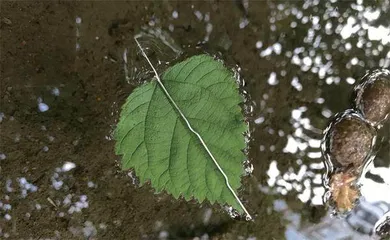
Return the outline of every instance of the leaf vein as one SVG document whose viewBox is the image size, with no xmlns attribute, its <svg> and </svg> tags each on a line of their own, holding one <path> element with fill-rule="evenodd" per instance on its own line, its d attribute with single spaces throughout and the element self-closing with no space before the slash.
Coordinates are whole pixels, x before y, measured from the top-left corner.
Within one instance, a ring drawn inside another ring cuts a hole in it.
<svg viewBox="0 0 390 240">
<path fill-rule="evenodd" d="M 169 150 L 169 156 L 168 163 L 169 175 L 170 179 L 172 179 L 171 168 L 172 151 L 172 149 L 173 143 L 172 145 L 173 139 L 175 134 L 178 121 L 178 118 L 176 118 L 174 127 L 172 133 L 171 139 L 170 143 L 171 142 Z M 176 186 L 174 182 L 175 181 L 170 181 L 172 182 L 172 186 L 177 190 Z"/>
<path fill-rule="evenodd" d="M 143 140 L 145 143 L 145 147 L 147 159 L 147 170 L 149 167 L 149 161 L 150 161 L 148 152 L 149 152 L 147 145 L 147 141 L 146 143 L 145 138 L 146 133 L 145 135 L 146 129 L 147 119 L 150 108 L 150 106 L 154 96 L 155 96 L 155 92 L 157 88 L 157 83 L 154 87 L 152 95 L 150 101 L 148 103 L 147 110 L 145 115 L 144 126 L 144 136 Z M 150 170 L 151 175 L 153 175 L 154 177 L 154 175 Z"/>
<path fill-rule="evenodd" d="M 119 144 L 120 148 L 122 148 L 122 144 L 124 140 L 125 139 L 126 139 L 131 131 L 142 123 L 144 122 L 142 121 L 138 123 L 128 130 L 126 131 L 128 131 L 121 139 Z"/>
<path fill-rule="evenodd" d="M 187 75 L 184 79 L 187 80 L 188 77 L 196 70 L 197 70 L 197 68 L 201 65 L 205 63 L 207 63 L 210 61 L 202 61 L 195 66 L 193 68 Z"/>
</svg>

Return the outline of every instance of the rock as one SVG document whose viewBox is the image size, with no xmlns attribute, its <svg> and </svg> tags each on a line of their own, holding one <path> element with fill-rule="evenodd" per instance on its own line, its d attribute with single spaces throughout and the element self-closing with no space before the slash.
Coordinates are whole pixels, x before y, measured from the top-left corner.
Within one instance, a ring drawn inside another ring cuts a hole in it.
<svg viewBox="0 0 390 240">
<path fill-rule="evenodd" d="M 365 118 L 374 126 L 378 126 L 389 118 L 390 112 L 390 71 L 386 70 L 377 70 L 366 76 L 362 83 L 356 88 L 356 93 L 357 97 L 355 101 L 356 106 L 362 113 Z"/>
<path fill-rule="evenodd" d="M 338 166 L 347 166 L 352 165 L 357 168 L 361 166 L 369 153 L 371 152 L 372 144 L 376 131 L 368 124 L 363 120 L 356 117 L 352 115 L 343 118 L 335 123 L 331 131 L 330 136 L 330 154 L 332 163 Z"/>
<path fill-rule="evenodd" d="M 1 19 L 1 23 L 2 22 L 8 25 L 12 25 L 12 21 L 8 18 L 4 17 Z"/>
</svg>

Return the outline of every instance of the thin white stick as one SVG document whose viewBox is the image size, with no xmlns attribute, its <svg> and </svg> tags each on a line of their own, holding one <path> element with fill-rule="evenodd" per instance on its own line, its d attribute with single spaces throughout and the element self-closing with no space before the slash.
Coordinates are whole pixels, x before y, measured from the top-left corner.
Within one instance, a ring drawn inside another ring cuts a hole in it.
<svg viewBox="0 0 390 240">
<path fill-rule="evenodd" d="M 130 78 L 128 72 L 127 64 L 128 64 L 127 60 L 127 56 L 128 50 L 126 47 L 123 53 L 124 69 L 124 71 L 126 80 L 129 84 Z"/>
<path fill-rule="evenodd" d="M 214 163 L 222 174 L 225 179 L 225 182 L 227 186 L 239 204 L 246 214 L 246 220 L 248 221 L 252 220 L 252 218 L 248 211 L 246 209 L 237 195 L 230 185 L 228 178 L 225 173 L 216 160 L 204 141 L 200 134 L 193 129 L 188 120 L 177 105 L 163 84 L 156 70 L 150 61 L 137 39 L 140 36 L 136 35 L 134 38 L 143 55 L 146 59 L 153 70 L 155 74 L 158 83 L 163 90 L 165 94 L 182 118 L 186 123 L 191 132 L 193 132 L 198 138 L 203 146 L 206 150 L 208 154 L 212 159 Z"/>
</svg>

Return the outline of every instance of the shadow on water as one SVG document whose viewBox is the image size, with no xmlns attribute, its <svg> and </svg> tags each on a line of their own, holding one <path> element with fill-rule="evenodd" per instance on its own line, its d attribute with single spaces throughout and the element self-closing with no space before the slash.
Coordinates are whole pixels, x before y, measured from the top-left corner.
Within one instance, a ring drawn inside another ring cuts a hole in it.
<svg viewBox="0 0 390 240">
<path fill-rule="evenodd" d="M 331 217 L 331 209 L 322 203 L 325 192 L 321 177 L 325 172 L 320 146 L 323 132 L 333 115 L 350 107 L 353 88 L 368 69 L 390 67 L 390 4 L 388 0 L 374 1 L 255 1 L 236 0 L 227 2 L 181 2 L 177 1 L 151 2 L 3 2 L 0 29 L 3 37 L 1 41 L 0 168 L 0 239 L 248 239 L 368 239 L 379 218 L 385 218 L 390 208 L 389 150 L 390 142 L 388 122 L 381 130 L 380 145 L 373 167 L 367 172 L 363 186 L 361 203 L 345 218 Z M 136 172 L 120 172 L 111 135 L 116 123 L 121 105 L 134 88 L 153 77 L 153 73 L 139 53 L 133 40 L 134 34 L 144 34 L 140 40 L 159 72 L 187 56 L 202 52 L 214 54 L 224 60 L 226 65 L 237 71 L 240 85 L 247 99 L 244 109 L 251 128 L 248 157 L 254 168 L 252 175 L 244 177 L 240 197 L 256 219 L 250 223 L 230 219 L 222 207 L 174 199 L 166 193 L 155 194 L 148 184 L 138 188 Z M 388 225 L 382 224 L 377 228 L 388 229 Z"/>
</svg>

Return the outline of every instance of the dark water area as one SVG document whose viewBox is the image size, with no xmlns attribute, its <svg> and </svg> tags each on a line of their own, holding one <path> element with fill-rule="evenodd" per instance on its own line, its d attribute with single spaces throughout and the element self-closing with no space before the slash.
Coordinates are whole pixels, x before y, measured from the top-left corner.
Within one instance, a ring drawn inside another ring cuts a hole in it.
<svg viewBox="0 0 390 240">
<path fill-rule="evenodd" d="M 358 1 L 254 1 L 229 1 L 4 1 L 0 2 L 0 64 L 0 239 L 241 239 L 245 240 L 276 239 L 379 239 L 371 235 L 378 220 L 390 217 L 390 122 L 386 121 L 378 133 L 377 155 L 361 182 L 362 198 L 350 215 L 342 218 L 332 217 L 332 208 L 322 202 L 326 191 L 322 181 L 326 171 L 321 154 L 322 134 L 333 115 L 352 107 L 354 87 L 368 70 L 375 68 L 390 69 L 390 0 Z M 233 220 L 221 206 L 175 199 L 165 192 L 156 194 L 149 184 L 138 188 L 136 172 L 119 170 L 120 157 L 114 154 L 113 130 L 117 122 L 121 105 L 134 88 L 153 77 L 153 72 L 140 54 L 133 37 L 140 33 L 144 36 L 141 42 L 149 53 L 159 72 L 187 56 L 202 52 L 214 54 L 224 60 L 226 65 L 239 71 L 241 89 L 247 98 L 245 110 L 250 127 L 248 158 L 254 169 L 252 175 L 243 177 L 240 198 L 254 218 L 253 222 Z M 390 228 L 382 225 L 383 233 Z"/>
</svg>

